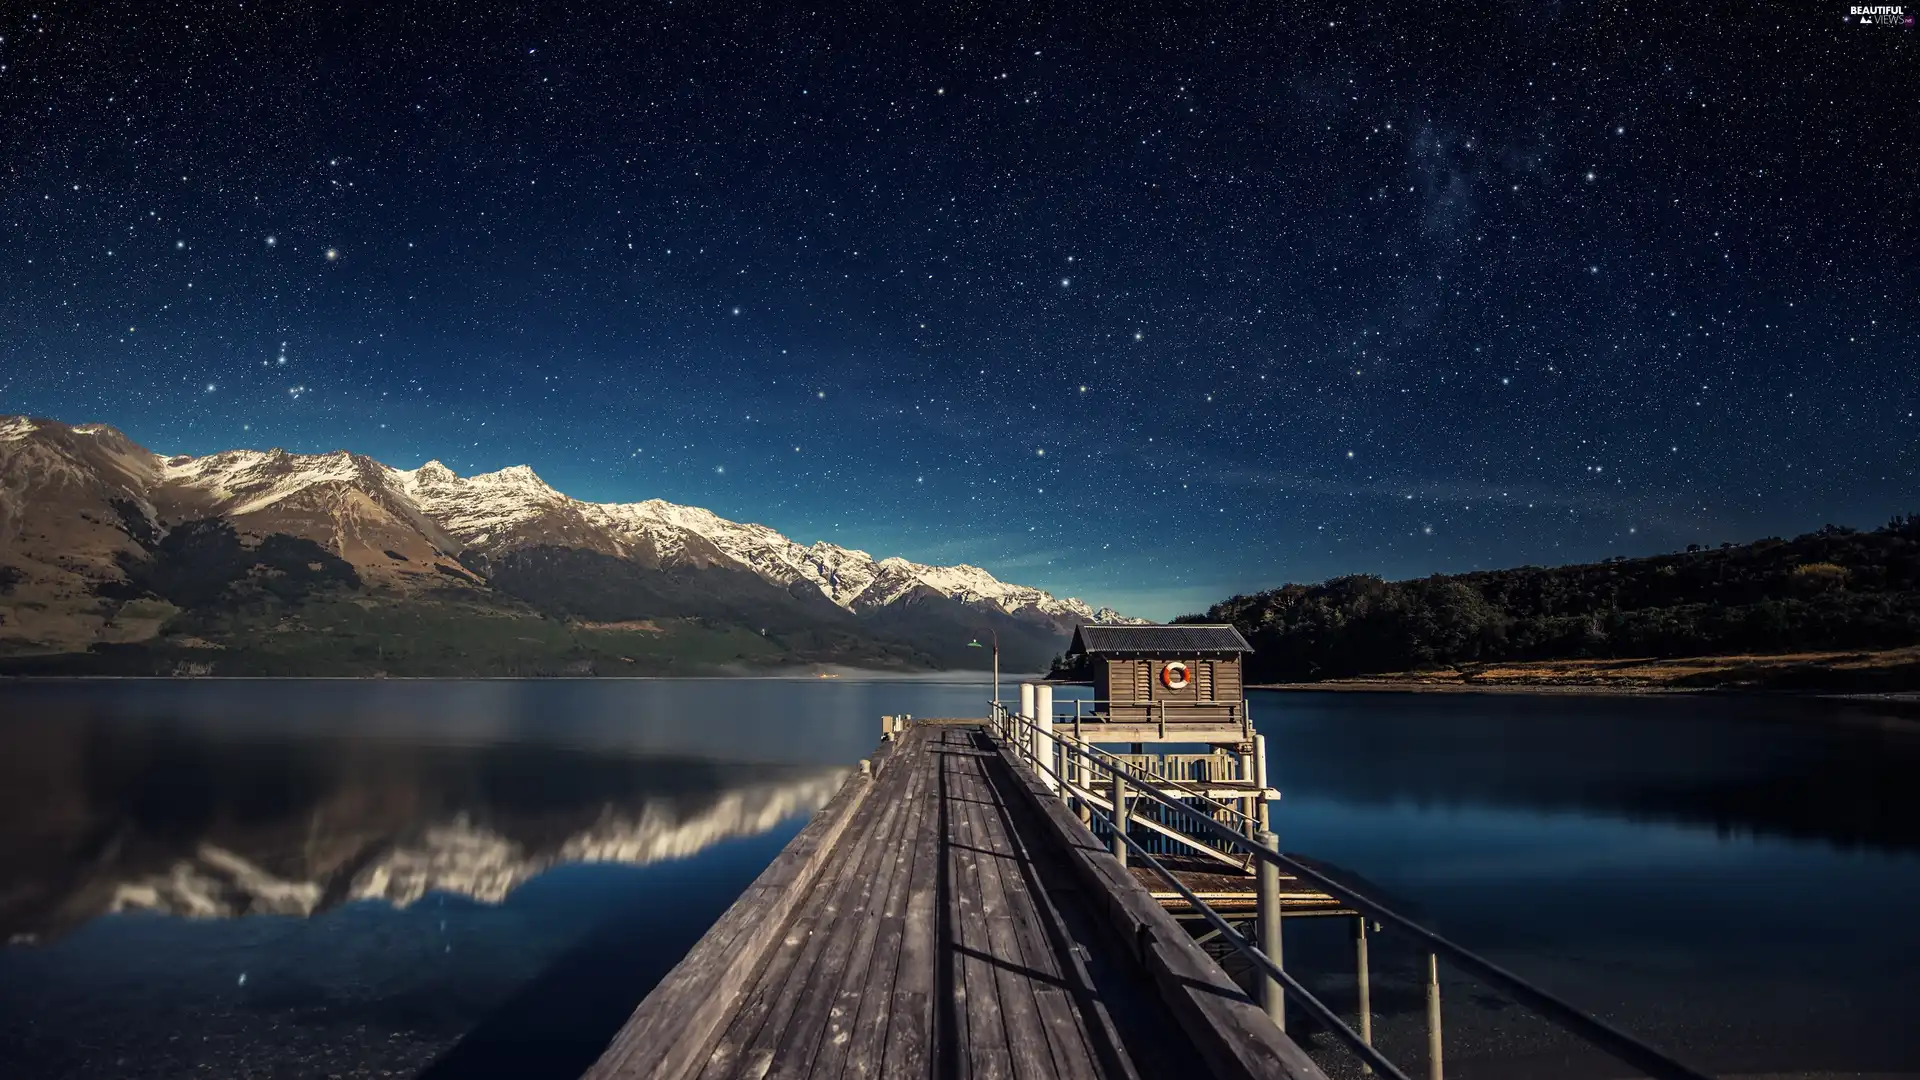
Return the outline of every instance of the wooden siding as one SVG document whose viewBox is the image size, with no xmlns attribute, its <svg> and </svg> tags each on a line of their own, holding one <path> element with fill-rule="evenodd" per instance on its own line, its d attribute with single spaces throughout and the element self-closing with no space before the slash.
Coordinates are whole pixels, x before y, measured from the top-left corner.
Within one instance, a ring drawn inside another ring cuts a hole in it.
<svg viewBox="0 0 1920 1080">
<path fill-rule="evenodd" d="M 1237 657 L 1232 660 L 1214 661 L 1213 686 L 1214 700 L 1225 702 L 1237 702 L 1244 699 L 1241 662 Z"/>
</svg>

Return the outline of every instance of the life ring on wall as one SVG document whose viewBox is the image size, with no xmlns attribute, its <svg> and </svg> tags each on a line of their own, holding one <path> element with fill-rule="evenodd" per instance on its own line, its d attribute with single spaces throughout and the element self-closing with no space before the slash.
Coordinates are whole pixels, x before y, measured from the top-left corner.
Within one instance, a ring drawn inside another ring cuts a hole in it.
<svg viewBox="0 0 1920 1080">
<path fill-rule="evenodd" d="M 1174 661 L 1164 665 L 1161 672 L 1161 681 L 1166 688 L 1177 690 L 1188 686 L 1191 678 L 1188 665 L 1183 662 Z"/>
</svg>

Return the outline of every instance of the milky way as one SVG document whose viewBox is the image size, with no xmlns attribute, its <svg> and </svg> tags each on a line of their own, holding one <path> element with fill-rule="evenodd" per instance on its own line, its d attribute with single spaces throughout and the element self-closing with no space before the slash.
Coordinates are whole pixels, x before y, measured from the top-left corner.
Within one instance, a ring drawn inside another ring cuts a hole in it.
<svg viewBox="0 0 1920 1080">
<path fill-rule="evenodd" d="M 986 565 L 1003 576 L 1162 617 L 1281 580 L 1584 560 L 1840 524 L 1870 526 L 1920 506 L 1919 34 L 1846 22 L 1843 4 L 1546 3 L 1374 5 L 738 6 L 177 4 L 140 3 L 5 5 L 0 16 L 0 410 L 110 423 L 162 452 L 352 448 L 405 468 L 436 457 L 464 473 L 526 462 L 562 491 L 597 500 L 664 498 L 889 555 Z"/>
</svg>

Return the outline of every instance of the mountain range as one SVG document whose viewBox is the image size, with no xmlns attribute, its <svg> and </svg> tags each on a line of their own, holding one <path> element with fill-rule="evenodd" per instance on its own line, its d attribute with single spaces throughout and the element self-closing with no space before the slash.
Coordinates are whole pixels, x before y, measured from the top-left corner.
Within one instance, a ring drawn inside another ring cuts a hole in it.
<svg viewBox="0 0 1920 1080">
<path fill-rule="evenodd" d="M 169 456 L 146 450 L 112 427 L 0 416 L 0 672 L 154 674 L 662 674 L 828 664 L 907 670 L 988 666 L 990 650 L 971 646 L 998 638 L 1006 670 L 1042 670 L 1079 623 L 1134 620 L 1035 588 L 1010 584 L 975 566 L 931 566 L 821 542 L 803 546 L 770 528 L 659 500 L 612 504 L 580 501 L 551 488 L 525 465 L 463 478 L 436 460 L 407 471 L 346 451 L 306 456 L 277 449 Z"/>
</svg>

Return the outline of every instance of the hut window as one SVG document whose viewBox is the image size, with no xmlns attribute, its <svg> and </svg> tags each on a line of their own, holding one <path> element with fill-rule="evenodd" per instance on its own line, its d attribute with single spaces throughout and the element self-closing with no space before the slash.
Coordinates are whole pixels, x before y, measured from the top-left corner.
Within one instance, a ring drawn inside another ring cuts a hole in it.
<svg viewBox="0 0 1920 1080">
<path fill-rule="evenodd" d="M 1214 661 L 1197 661 L 1196 666 L 1196 675 L 1198 686 L 1198 699 L 1202 701 L 1211 701 L 1214 697 Z"/>
<path fill-rule="evenodd" d="M 1145 701 L 1152 698 L 1151 663 L 1147 661 L 1138 661 L 1134 666 L 1134 674 L 1133 685 L 1135 701 Z"/>
</svg>

